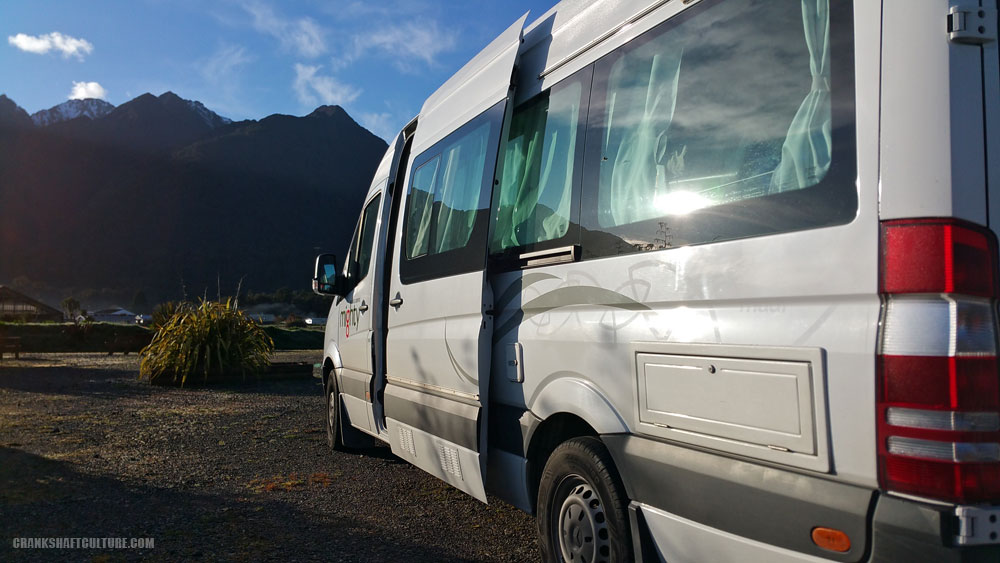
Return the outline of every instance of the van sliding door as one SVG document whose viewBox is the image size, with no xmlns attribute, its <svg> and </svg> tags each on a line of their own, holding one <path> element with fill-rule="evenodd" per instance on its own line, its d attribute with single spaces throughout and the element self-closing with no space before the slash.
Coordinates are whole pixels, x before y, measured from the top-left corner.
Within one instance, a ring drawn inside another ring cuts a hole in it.
<svg viewBox="0 0 1000 563">
<path fill-rule="evenodd" d="M 397 226 L 388 302 L 384 410 L 393 453 L 485 502 L 484 483 L 492 317 L 487 312 L 493 307 L 484 273 L 490 201 L 502 124 L 526 14 L 495 40 L 427 100 L 419 116 L 404 188 L 405 194 Z"/>
</svg>

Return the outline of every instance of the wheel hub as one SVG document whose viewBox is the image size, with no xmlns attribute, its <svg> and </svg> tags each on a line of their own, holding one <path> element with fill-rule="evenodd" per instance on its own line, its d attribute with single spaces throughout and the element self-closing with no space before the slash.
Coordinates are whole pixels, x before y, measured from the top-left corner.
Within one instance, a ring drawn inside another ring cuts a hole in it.
<svg viewBox="0 0 1000 563">
<path fill-rule="evenodd" d="M 607 561 L 610 549 L 605 514 L 599 498 L 591 486 L 583 480 L 579 479 L 568 485 L 569 491 L 560 508 L 557 531 L 560 549 L 564 563 L 594 563 L 598 561 Z"/>
</svg>

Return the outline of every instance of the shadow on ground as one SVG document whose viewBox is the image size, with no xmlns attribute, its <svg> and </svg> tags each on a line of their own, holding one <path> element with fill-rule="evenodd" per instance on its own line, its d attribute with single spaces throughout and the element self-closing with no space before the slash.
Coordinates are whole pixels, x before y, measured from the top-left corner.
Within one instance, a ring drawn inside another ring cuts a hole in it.
<svg viewBox="0 0 1000 563">
<path fill-rule="evenodd" d="M 152 386 L 137 379 L 138 371 L 108 371 L 105 366 L 85 367 L 63 365 L 44 359 L 30 358 L 15 366 L 0 366 L 0 389 L 45 394 L 118 398 L 126 396 L 143 397 L 174 388 L 171 386 Z M 251 394 L 272 394 L 290 396 L 322 395 L 321 381 L 308 374 L 293 378 L 266 379 L 248 375 L 246 379 L 206 385 L 196 377 L 183 389 L 198 390 L 210 390 L 230 393 Z M 115 388 L 113 393 L 108 392 L 109 383 Z"/>
<path fill-rule="evenodd" d="M 15 449 L 0 446 L 0 561 L 65 559 L 82 560 L 186 560 L 196 558 L 238 560 L 286 559 L 293 552 L 297 559 L 330 559 L 342 561 L 461 561 L 433 547 L 417 545 L 393 534 L 390 514 L 381 526 L 325 515 L 306 515 L 280 501 L 253 495 L 239 498 L 127 484 L 110 478 L 82 473 L 69 463 L 48 459 Z M 32 550 L 12 549 L 13 537 L 103 537 L 154 538 L 155 549 L 105 552 L 90 550 Z M 302 545 L 302 536 L 313 538 L 312 545 Z"/>
</svg>

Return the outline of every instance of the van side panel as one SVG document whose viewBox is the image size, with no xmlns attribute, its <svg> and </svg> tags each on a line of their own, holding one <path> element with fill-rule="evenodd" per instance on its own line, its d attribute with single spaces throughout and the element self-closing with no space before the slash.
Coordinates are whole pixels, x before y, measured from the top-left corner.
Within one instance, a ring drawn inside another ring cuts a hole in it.
<svg viewBox="0 0 1000 563">
<path fill-rule="evenodd" d="M 881 184 L 880 215 L 882 219 L 929 217 L 955 217 L 986 225 L 987 220 L 981 46 L 949 42 L 947 31 L 948 4 L 974 9 L 979 0 L 883 0 L 884 14 L 892 14 L 883 23 L 882 51 L 881 132 Z"/>
<path fill-rule="evenodd" d="M 985 105 L 987 140 L 987 178 L 989 185 L 989 223 L 994 232 L 1000 231 L 1000 41 L 993 41 L 983 46 L 984 98 L 988 101 Z M 984 0 L 983 6 L 996 11 L 999 4 L 994 0 Z"/>
</svg>

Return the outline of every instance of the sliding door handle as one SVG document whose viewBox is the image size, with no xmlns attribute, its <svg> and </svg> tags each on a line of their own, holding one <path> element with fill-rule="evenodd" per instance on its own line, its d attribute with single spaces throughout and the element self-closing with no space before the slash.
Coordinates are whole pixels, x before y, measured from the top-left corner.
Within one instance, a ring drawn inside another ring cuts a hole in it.
<svg viewBox="0 0 1000 563">
<path fill-rule="evenodd" d="M 364 299 L 359 306 L 359 311 L 362 313 L 366 312 L 369 308 L 369 306 L 365 303 Z"/>
<path fill-rule="evenodd" d="M 397 308 L 402 305 L 403 301 L 403 300 L 398 292 L 395 297 L 389 301 L 389 305 L 395 308 Z"/>
</svg>

